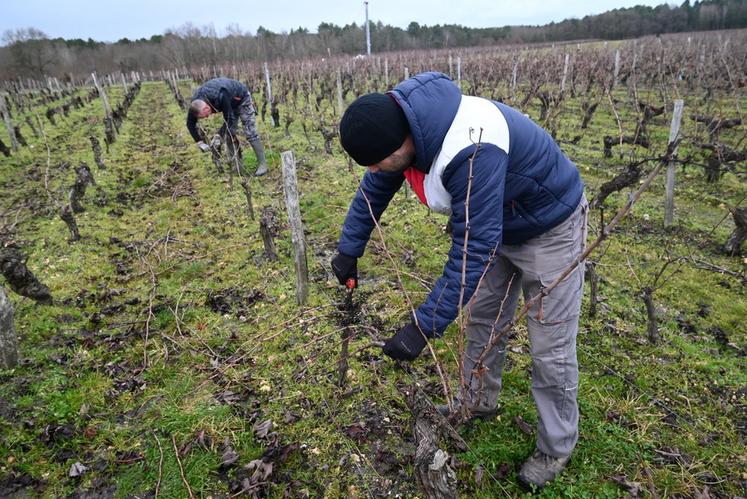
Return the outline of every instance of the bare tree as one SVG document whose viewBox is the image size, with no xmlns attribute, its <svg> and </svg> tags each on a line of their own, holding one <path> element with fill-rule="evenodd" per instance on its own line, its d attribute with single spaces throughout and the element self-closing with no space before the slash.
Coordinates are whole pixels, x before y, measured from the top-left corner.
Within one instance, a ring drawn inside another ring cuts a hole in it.
<svg viewBox="0 0 747 499">
<path fill-rule="evenodd" d="M 4 43 L 7 44 L 15 67 L 19 74 L 40 78 L 49 73 L 56 60 L 56 52 L 54 43 L 50 41 L 45 33 L 33 27 L 5 31 L 2 38 Z"/>
</svg>

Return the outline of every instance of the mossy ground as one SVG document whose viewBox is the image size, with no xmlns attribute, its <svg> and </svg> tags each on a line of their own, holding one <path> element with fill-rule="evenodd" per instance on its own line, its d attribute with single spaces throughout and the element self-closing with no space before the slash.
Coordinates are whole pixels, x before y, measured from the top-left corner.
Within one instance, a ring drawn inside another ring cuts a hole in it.
<svg viewBox="0 0 747 499">
<path fill-rule="evenodd" d="M 417 381 L 436 399 L 441 387 L 431 359 L 424 356 L 411 366 L 397 366 L 374 349 L 357 352 L 351 360 L 346 388 L 335 387 L 340 318 L 337 306 L 345 296 L 331 277 L 329 263 L 344 215 L 363 171 L 351 170 L 336 144 L 334 156 L 324 154 L 321 135 L 312 131 L 308 143 L 297 119 L 286 138 L 283 129 L 258 121 L 271 167 L 268 176 L 251 180 L 255 212 L 272 205 L 285 220 L 279 152 L 293 149 L 297 162 L 311 283 L 308 304 L 297 307 L 290 232 L 284 226 L 276 240 L 280 260 L 265 260 L 257 220 L 248 219 L 239 180 L 217 174 L 209 159 L 193 146 L 184 125 L 184 116 L 163 82 L 145 83 L 105 160 L 108 169 L 94 171 L 98 189 L 90 189 L 77 220 L 83 239 L 71 245 L 65 225 L 51 210 L 43 187 L 48 155 L 42 138 L 0 165 L 2 209 L 22 208 L 16 238 L 28 257 L 28 265 L 53 291 L 55 305 L 42 306 L 12 294 L 23 360 L 18 368 L 0 373 L 0 488 L 51 498 L 86 491 L 118 496 L 187 497 L 186 480 L 195 496 L 227 496 L 251 473 L 241 467 L 262 456 L 275 465 L 263 488 L 271 496 L 418 496 L 411 460 L 414 452 L 408 412 L 397 387 Z M 743 282 L 694 266 L 697 259 L 739 272 L 742 261 L 718 252 L 733 226 L 725 208 L 745 195 L 744 185 L 730 173 L 717 184 L 706 184 L 699 168 L 691 166 L 678 176 L 676 228 L 663 230 L 663 178 L 659 178 L 618 231 L 596 252 L 602 301 L 597 317 L 588 318 L 586 301 L 579 335 L 581 438 L 568 471 L 539 495 L 546 497 L 619 497 L 627 493 L 612 477 L 639 483 L 644 494 L 692 496 L 705 489 L 728 497 L 742 492 L 745 484 L 745 320 L 747 310 Z M 399 193 L 381 220 L 396 270 L 375 235 L 359 265 L 362 283 L 354 298 L 362 303 L 351 351 L 394 332 L 408 315 L 408 306 L 395 276 L 398 271 L 415 306 L 441 271 L 450 242 L 444 231 L 445 219 L 427 212 L 411 194 Z M 530 362 L 524 326 L 517 327 L 505 374 L 501 414 L 493 421 L 470 424 L 461 432 L 472 450 L 456 455 L 461 494 L 474 497 L 520 496 L 514 474 L 534 445 L 533 436 L 522 431 L 516 421 L 537 421 L 530 393 Z M 583 174 L 589 198 L 635 153 L 625 145 L 622 158 L 602 159 L 601 136 L 618 130 L 612 111 L 601 104 L 588 130 L 580 130 L 579 99 L 569 99 L 559 119 L 559 141 L 582 135 L 576 145 L 562 145 Z M 61 201 L 75 174 L 59 163 L 92 162 L 88 135 L 103 133 L 101 104 L 97 100 L 54 125 L 44 124 L 51 152 L 48 178 L 51 192 Z M 646 315 L 638 291 L 652 280 L 667 254 L 689 256 L 653 295 L 660 312 L 661 341 L 655 346 L 646 341 Z M 433 346 L 455 380 L 456 326 Z M 669 117 L 656 118 L 651 129 L 654 155 L 665 151 Z M 605 221 L 628 193 L 608 198 Z M 67 474 L 76 461 L 89 469 L 78 478 Z M 234 464 L 223 466 L 227 444 L 239 457 Z M 592 213 L 590 239 L 600 230 L 600 213 Z M 620 103 L 622 122 L 631 124 L 634 116 Z M 256 165 L 250 147 L 244 155 L 249 172 Z M 257 425 L 269 419 L 274 425 L 267 436 Z M 212 298 L 232 296 L 221 309 Z M 685 120 L 686 133 L 695 134 L 693 122 Z M 122 93 L 112 88 L 110 99 L 115 103 Z M 537 119 L 537 106 L 526 111 Z"/>
</svg>

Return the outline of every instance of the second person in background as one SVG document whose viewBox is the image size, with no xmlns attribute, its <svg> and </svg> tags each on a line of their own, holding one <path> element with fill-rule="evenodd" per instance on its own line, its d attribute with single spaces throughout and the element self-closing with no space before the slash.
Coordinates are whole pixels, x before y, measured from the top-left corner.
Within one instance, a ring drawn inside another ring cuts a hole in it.
<svg viewBox="0 0 747 499">
<path fill-rule="evenodd" d="M 197 131 L 197 120 L 205 118 L 214 113 L 221 112 L 225 121 L 218 133 L 214 136 L 212 145 L 220 145 L 220 137 L 225 137 L 227 133 L 237 134 L 239 117 L 244 125 L 244 130 L 246 137 L 253 149 L 257 158 L 258 167 L 254 175 L 259 176 L 265 175 L 268 170 L 263 147 L 256 129 L 256 114 L 250 92 L 246 86 L 239 81 L 223 77 L 219 77 L 207 81 L 193 93 L 187 117 L 187 128 L 200 149 L 206 153 L 211 147 L 201 140 Z"/>
</svg>

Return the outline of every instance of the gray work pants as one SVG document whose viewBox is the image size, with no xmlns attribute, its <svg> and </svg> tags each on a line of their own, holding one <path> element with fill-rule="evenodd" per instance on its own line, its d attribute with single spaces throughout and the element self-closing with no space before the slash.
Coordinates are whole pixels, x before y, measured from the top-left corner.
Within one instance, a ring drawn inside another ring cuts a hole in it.
<svg viewBox="0 0 747 499">
<path fill-rule="evenodd" d="M 487 273 L 467 308 L 466 345 L 464 359 L 464 376 L 469 385 L 469 406 L 471 410 L 484 411 L 495 409 L 501 386 L 501 378 L 506 349 L 507 335 L 489 352 L 482 366 L 475 365 L 485 347 L 514 316 L 521 290 L 526 301 L 539 293 L 542 288 L 549 286 L 576 257 L 582 253 L 585 247 L 588 205 L 584 197 L 579 206 L 569 218 L 554 228 L 521 244 L 502 246 L 496 265 Z M 578 367 L 576 353 L 576 340 L 584 280 L 584 265 L 582 261 L 571 274 L 530 310 L 527 321 L 532 361 L 532 392 L 538 412 L 537 448 L 546 454 L 557 457 L 569 456 L 578 440 Z"/>
<path fill-rule="evenodd" d="M 239 105 L 238 108 L 238 114 L 244 126 L 244 130 L 247 140 L 251 143 L 260 139 L 256 127 L 256 114 L 251 94 L 247 93 L 247 94 Z M 238 131 L 238 120 L 234 120 L 235 125 L 231 131 L 235 136 Z"/>
</svg>

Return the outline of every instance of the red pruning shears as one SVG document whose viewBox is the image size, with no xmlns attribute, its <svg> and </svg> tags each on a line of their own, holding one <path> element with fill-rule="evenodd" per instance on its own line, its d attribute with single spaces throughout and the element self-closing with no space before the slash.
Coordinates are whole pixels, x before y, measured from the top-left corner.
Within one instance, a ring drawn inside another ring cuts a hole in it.
<svg viewBox="0 0 747 499">
<path fill-rule="evenodd" d="M 357 287 L 357 279 L 352 277 L 351 277 L 347 279 L 345 284 L 347 288 L 347 289 L 352 290 L 356 287 Z"/>
</svg>

